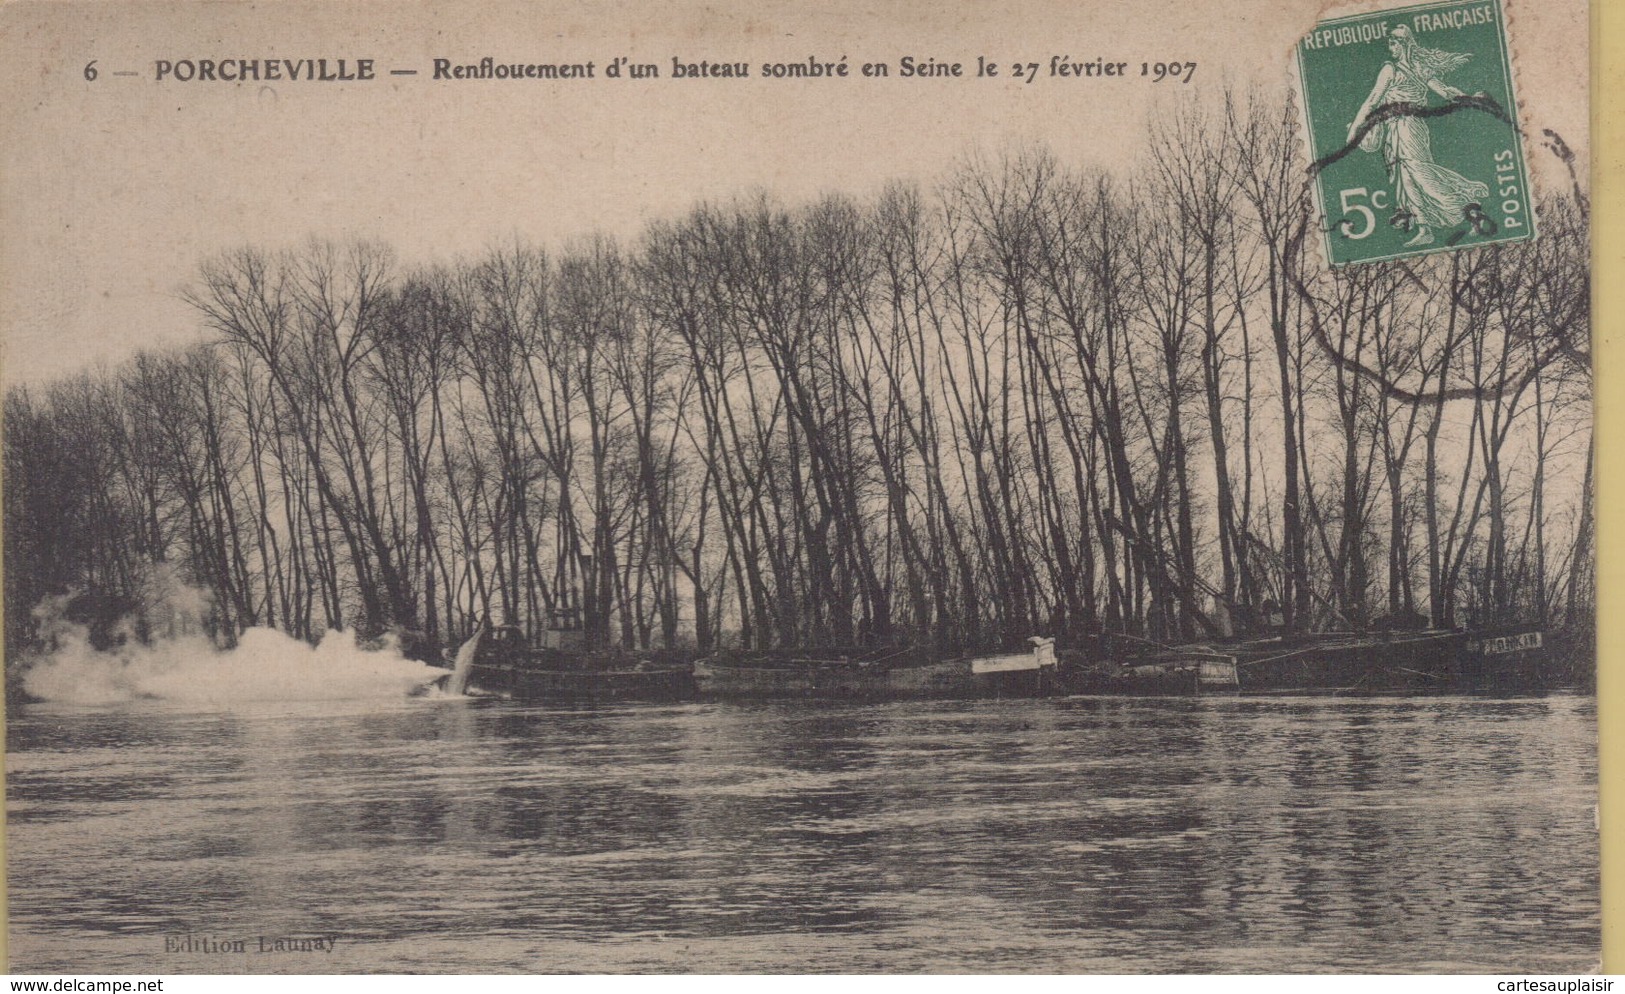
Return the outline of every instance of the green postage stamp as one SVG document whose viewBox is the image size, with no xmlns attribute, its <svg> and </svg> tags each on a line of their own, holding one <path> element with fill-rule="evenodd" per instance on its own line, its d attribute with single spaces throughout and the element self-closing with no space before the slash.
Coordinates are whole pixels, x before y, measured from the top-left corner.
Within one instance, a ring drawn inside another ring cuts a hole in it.
<svg viewBox="0 0 1625 994">
<path fill-rule="evenodd" d="M 1330 265 L 1337 266 L 1531 238 L 1535 225 L 1515 101 L 1502 0 L 1472 0 L 1405 7 L 1323 21 L 1297 45 L 1297 54 L 1319 220 Z"/>
</svg>

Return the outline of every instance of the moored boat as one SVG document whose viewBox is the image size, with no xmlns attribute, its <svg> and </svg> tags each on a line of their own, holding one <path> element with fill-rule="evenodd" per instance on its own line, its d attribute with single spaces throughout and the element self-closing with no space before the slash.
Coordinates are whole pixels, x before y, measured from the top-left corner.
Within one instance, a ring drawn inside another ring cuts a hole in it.
<svg viewBox="0 0 1625 994">
<path fill-rule="evenodd" d="M 1494 693 L 1543 690 L 1573 682 L 1571 673 L 1556 664 L 1549 651 L 1547 635 L 1538 625 L 1471 631 L 1462 644 L 1460 655 L 1461 680 L 1465 689 Z"/>
<path fill-rule="evenodd" d="M 1202 647 L 1167 651 L 1152 657 L 1125 664 L 1111 677 L 1108 689 L 1119 693 L 1167 695 L 1194 695 L 1236 692 L 1239 688 L 1237 658 Z"/>
<path fill-rule="evenodd" d="M 1276 692 L 1360 693 L 1450 691 L 1462 689 L 1461 650 L 1467 638 L 1462 631 L 1434 629 L 1417 631 L 1362 633 L 1329 633 L 1290 635 L 1226 645 L 1224 650 L 1236 656 L 1240 690 L 1245 693 Z"/>
<path fill-rule="evenodd" d="M 1068 693 L 1084 695 L 1177 696 L 1235 693 L 1240 685 L 1235 656 L 1206 645 L 1170 646 L 1142 639 L 1118 636 L 1114 648 L 1129 650 L 1122 655 L 1106 655 L 1075 652 L 1063 668 L 1062 679 Z"/>
<path fill-rule="evenodd" d="M 968 655 L 945 661 L 934 668 L 937 677 L 931 693 L 922 696 L 968 697 L 983 698 L 1046 696 L 1057 691 L 1057 658 L 1055 638 L 1034 636 L 1027 639 L 1030 649 L 1026 651 L 985 655 Z M 897 669 L 891 673 L 893 686 L 902 693 L 913 689 L 910 678 L 913 674 L 908 669 Z"/>
<path fill-rule="evenodd" d="M 1227 689 L 1245 694 L 1518 693 L 1582 686 L 1581 668 L 1553 648 L 1551 634 L 1534 625 L 1483 630 L 1433 629 L 1362 632 L 1303 633 L 1202 645 L 1167 646 L 1122 636 L 1118 643 L 1130 649 L 1126 655 L 1100 656 L 1091 664 L 1073 666 L 1066 677 L 1073 692 L 1107 694 L 1202 693 Z"/>
</svg>

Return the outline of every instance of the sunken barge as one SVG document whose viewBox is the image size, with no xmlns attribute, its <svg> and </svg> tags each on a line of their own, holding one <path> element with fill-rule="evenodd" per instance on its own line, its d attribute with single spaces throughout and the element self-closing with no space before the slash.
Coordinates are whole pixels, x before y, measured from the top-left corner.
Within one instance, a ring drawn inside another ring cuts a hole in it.
<svg viewBox="0 0 1625 994">
<path fill-rule="evenodd" d="M 693 676 L 698 693 L 706 699 L 805 699 L 858 701 L 941 698 L 985 698 L 1046 696 L 1060 691 L 1054 638 L 1033 637 L 1028 651 L 938 659 L 922 650 L 892 647 L 867 651 L 838 649 L 716 653 L 694 663 Z"/>
<path fill-rule="evenodd" d="M 617 650 L 591 651 L 584 648 L 576 630 L 548 629 L 542 647 L 531 647 L 518 627 L 505 625 L 478 631 L 459 652 L 453 673 L 444 679 L 450 692 L 533 701 L 580 702 L 623 701 L 681 701 L 694 699 L 694 666 L 680 653 L 633 653 Z"/>
</svg>

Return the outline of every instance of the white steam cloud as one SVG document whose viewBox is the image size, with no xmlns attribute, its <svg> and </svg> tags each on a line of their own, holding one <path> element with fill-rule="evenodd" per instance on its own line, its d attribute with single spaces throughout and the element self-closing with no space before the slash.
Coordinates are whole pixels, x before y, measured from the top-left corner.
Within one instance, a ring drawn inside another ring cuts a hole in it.
<svg viewBox="0 0 1625 994">
<path fill-rule="evenodd" d="M 330 630 L 315 647 L 272 629 L 255 627 L 243 633 L 235 649 L 219 650 L 203 632 L 201 620 L 207 607 L 207 596 L 177 580 L 172 573 L 156 571 L 142 593 L 140 609 L 114 627 L 124 643 L 100 652 L 91 643 L 89 628 L 64 617 L 71 596 L 47 597 L 34 611 L 47 652 L 23 662 L 22 690 L 35 697 L 64 703 L 103 705 L 150 699 L 210 705 L 275 701 L 395 699 L 427 685 L 448 672 L 402 656 L 393 642 L 374 650 L 359 648 L 352 633 Z M 145 644 L 134 636 L 143 628 L 151 641 Z"/>
</svg>

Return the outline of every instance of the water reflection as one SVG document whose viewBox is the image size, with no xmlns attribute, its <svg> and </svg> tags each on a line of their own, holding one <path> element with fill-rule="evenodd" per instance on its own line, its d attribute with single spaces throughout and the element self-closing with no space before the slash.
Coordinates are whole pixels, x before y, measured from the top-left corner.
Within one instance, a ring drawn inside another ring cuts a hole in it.
<svg viewBox="0 0 1625 994">
<path fill-rule="evenodd" d="M 562 710 L 496 701 L 427 700 L 369 712 L 317 708 L 198 714 L 154 707 L 117 713 L 38 707 L 14 716 L 8 726 L 13 955 L 17 969 L 274 971 L 511 970 L 849 971 L 1568 970 L 1592 966 L 1598 946 L 1594 701 L 1556 696 L 1539 700 L 1087 699 L 824 707 L 695 705 Z M 256 936 L 332 932 L 344 938 L 335 952 L 286 957 L 165 958 L 165 935 Z"/>
</svg>

